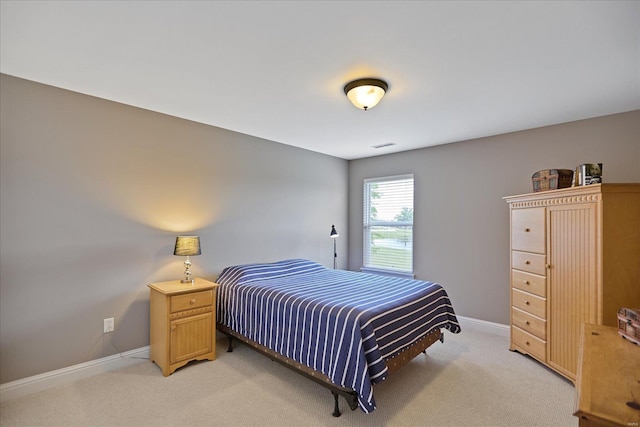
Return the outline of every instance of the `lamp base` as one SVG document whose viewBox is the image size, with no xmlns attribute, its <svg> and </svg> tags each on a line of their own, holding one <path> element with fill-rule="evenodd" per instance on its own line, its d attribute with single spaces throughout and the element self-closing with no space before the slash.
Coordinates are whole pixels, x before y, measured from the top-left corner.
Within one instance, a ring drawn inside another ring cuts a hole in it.
<svg viewBox="0 0 640 427">
<path fill-rule="evenodd" d="M 185 269 L 184 275 L 184 279 L 181 280 L 181 283 L 185 284 L 187 283 L 194 284 L 194 280 L 191 276 L 191 270 L 190 272 L 191 263 L 188 255 L 184 263 Z"/>
</svg>

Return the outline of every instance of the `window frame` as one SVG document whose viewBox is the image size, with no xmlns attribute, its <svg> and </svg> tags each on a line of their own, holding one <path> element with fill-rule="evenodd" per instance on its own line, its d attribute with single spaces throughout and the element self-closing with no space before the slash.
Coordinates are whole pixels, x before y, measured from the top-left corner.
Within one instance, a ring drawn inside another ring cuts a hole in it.
<svg viewBox="0 0 640 427">
<path fill-rule="evenodd" d="M 415 278 L 413 266 L 414 262 L 414 241 L 413 237 L 414 225 L 415 220 L 407 221 L 388 221 L 383 220 L 375 221 L 371 221 L 371 208 L 372 204 L 370 184 L 394 181 L 399 181 L 411 179 L 413 185 L 412 204 L 411 208 L 413 212 L 415 208 L 415 179 L 414 174 L 402 174 L 390 176 L 370 178 L 364 179 L 363 186 L 363 249 L 362 258 L 363 266 L 361 269 L 362 272 L 393 276 L 396 277 Z M 410 227 L 412 231 L 411 246 L 411 258 L 410 262 L 411 266 L 410 270 L 399 269 L 383 266 L 367 265 L 366 259 L 371 259 L 371 228 L 377 226 L 391 226 L 395 227 L 400 226 Z"/>
</svg>

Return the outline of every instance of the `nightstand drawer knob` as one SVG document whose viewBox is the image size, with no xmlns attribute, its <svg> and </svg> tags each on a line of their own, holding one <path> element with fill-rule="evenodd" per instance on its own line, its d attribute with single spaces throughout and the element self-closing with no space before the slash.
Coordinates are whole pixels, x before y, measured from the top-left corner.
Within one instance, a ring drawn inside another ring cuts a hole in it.
<svg viewBox="0 0 640 427">
<path fill-rule="evenodd" d="M 531 283 L 527 280 L 524 280 L 524 282 L 527 286 L 528 285 Z"/>
<path fill-rule="evenodd" d="M 530 228 L 525 228 L 525 232 L 530 232 Z"/>
<path fill-rule="evenodd" d="M 190 302 L 191 305 L 194 305 L 196 301 L 195 299 L 191 299 Z"/>
<path fill-rule="evenodd" d="M 530 261 L 529 260 L 525 260 L 525 264 L 528 265 L 530 264 Z"/>
<path fill-rule="evenodd" d="M 530 305 L 530 302 L 529 301 L 525 301 L 526 306 L 527 305 Z"/>
</svg>

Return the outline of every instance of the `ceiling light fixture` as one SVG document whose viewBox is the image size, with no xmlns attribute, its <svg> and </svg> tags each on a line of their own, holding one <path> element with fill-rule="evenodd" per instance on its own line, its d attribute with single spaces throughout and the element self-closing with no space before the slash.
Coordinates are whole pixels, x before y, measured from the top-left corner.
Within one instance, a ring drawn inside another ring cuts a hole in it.
<svg viewBox="0 0 640 427">
<path fill-rule="evenodd" d="M 373 78 L 361 78 L 346 84 L 344 88 L 344 92 L 353 105 L 360 109 L 366 110 L 374 107 L 381 100 L 388 88 L 388 86 L 386 82 L 382 80 Z"/>
</svg>

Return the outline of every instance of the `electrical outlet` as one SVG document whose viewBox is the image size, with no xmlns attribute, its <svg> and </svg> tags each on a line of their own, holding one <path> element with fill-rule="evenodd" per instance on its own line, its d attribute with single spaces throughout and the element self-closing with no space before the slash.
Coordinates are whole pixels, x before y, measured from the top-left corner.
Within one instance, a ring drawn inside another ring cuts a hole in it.
<svg viewBox="0 0 640 427">
<path fill-rule="evenodd" d="M 104 319 L 103 328 L 104 334 L 115 331 L 114 330 L 114 318 L 106 318 L 108 319 Z"/>
</svg>

